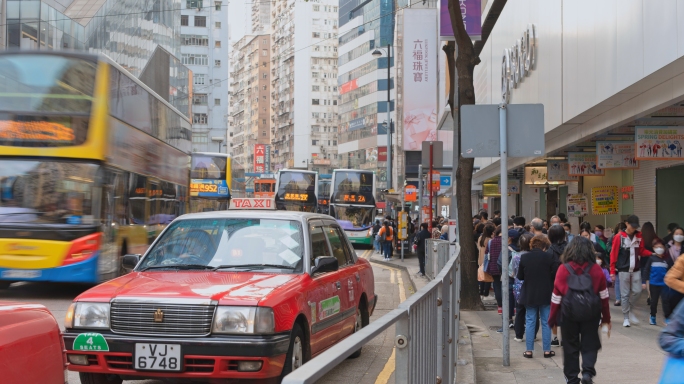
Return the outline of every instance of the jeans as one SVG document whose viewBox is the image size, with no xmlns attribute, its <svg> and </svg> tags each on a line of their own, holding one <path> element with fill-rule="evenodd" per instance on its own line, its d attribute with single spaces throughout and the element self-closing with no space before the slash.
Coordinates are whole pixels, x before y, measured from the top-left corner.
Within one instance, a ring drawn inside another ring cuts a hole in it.
<svg viewBox="0 0 684 384">
<path fill-rule="evenodd" d="M 619 275 L 617 275 L 614 282 L 615 293 L 616 297 L 616 301 L 621 301 L 621 295 L 620 288 Z"/>
<path fill-rule="evenodd" d="M 520 303 L 516 303 L 516 312 L 514 325 L 515 333 L 515 338 L 522 339 L 526 331 L 526 307 Z M 536 339 L 539 330 L 540 324 L 538 315 L 536 317 L 535 326 L 535 330 L 534 334 Z"/>
<path fill-rule="evenodd" d="M 628 318 L 631 308 L 631 304 L 636 303 L 640 296 L 642 289 L 641 271 L 637 271 L 635 272 L 619 272 L 620 287 L 621 295 L 622 311 L 625 319 Z"/>
<path fill-rule="evenodd" d="M 380 241 L 378 239 L 374 238 L 373 247 L 374 245 L 374 250 L 378 252 L 381 252 L 382 250 Z"/>
<path fill-rule="evenodd" d="M 392 243 L 391 241 L 384 241 L 383 243 L 382 241 L 383 253 L 383 254 L 385 258 L 389 258 L 391 257 Z"/>
<path fill-rule="evenodd" d="M 537 318 L 538 315 L 541 321 L 542 335 L 542 341 L 543 351 L 551 351 L 551 329 L 548 324 L 548 322 L 550 311 L 550 305 L 543 305 L 541 306 L 526 306 L 526 347 L 529 352 L 534 350 L 534 334 L 535 333 L 528 331 L 534 329 Z"/>
<path fill-rule="evenodd" d="M 564 355 L 563 362 L 563 370 L 568 384 L 580 384 L 580 353 L 582 358 L 581 372 L 583 378 L 588 379 L 593 378 L 596 374 L 595 365 L 597 358 L 597 354 L 601 347 L 601 343 L 599 335 L 599 326 L 600 318 L 585 322 L 576 322 L 564 321 L 560 326 L 563 343 L 563 351 Z"/>
</svg>

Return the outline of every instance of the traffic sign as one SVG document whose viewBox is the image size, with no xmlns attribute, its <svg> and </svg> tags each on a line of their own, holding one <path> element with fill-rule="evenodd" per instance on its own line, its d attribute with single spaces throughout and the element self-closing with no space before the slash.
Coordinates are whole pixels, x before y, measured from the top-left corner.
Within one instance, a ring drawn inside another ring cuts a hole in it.
<svg viewBox="0 0 684 384">
<path fill-rule="evenodd" d="M 451 176 L 449 175 L 442 175 L 441 174 L 440 179 L 441 186 L 446 187 L 450 187 L 451 185 Z"/>
</svg>

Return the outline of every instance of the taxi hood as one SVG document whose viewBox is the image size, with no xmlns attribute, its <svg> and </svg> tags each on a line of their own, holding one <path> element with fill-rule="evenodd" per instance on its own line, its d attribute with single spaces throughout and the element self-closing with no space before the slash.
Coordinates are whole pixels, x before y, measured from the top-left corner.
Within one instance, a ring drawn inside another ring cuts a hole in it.
<svg viewBox="0 0 684 384">
<path fill-rule="evenodd" d="M 153 302 L 157 299 L 205 299 L 218 302 L 224 305 L 235 305 L 256 306 L 260 300 L 279 287 L 291 281 L 299 279 L 300 275 L 296 274 L 282 274 L 214 271 L 151 272 L 134 272 L 102 284 L 91 289 L 80 295 L 76 300 L 83 301 L 107 301 L 118 298 L 136 298 Z"/>
</svg>

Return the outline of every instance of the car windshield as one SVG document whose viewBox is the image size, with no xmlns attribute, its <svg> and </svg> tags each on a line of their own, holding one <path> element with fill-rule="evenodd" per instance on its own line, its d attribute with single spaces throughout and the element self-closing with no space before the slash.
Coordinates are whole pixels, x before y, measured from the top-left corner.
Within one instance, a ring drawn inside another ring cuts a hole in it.
<svg viewBox="0 0 684 384">
<path fill-rule="evenodd" d="M 285 220 L 232 218 L 234 219 L 194 219 L 177 221 L 171 224 L 149 251 L 141 264 L 140 270 L 151 269 L 198 267 L 229 269 L 234 268 L 239 269 L 248 267 L 252 269 L 278 269 L 288 273 L 301 271 L 304 249 L 302 227 L 297 221 Z"/>
</svg>

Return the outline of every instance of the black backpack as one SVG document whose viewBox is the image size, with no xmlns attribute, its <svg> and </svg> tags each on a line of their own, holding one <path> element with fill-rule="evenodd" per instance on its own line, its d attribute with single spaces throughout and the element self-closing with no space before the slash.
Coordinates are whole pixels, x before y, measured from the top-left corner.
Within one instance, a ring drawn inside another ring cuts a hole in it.
<svg viewBox="0 0 684 384">
<path fill-rule="evenodd" d="M 564 265 L 570 274 L 567 280 L 568 286 L 568 290 L 562 301 L 562 314 L 563 318 L 574 322 L 583 322 L 596 320 L 600 317 L 602 306 L 600 297 L 594 292 L 592 279 L 589 272 L 593 264 L 589 263 L 580 275 L 576 274 L 574 269 L 567 263 Z"/>
</svg>

